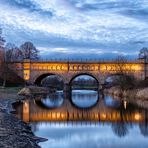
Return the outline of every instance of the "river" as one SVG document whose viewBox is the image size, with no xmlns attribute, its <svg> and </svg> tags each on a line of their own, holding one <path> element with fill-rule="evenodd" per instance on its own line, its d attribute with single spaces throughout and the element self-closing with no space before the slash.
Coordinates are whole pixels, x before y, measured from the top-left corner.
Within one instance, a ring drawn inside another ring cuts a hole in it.
<svg viewBox="0 0 148 148">
<path fill-rule="evenodd" d="M 127 100 L 121 101 L 115 99 L 110 96 L 99 97 L 96 91 L 84 90 L 76 90 L 72 92 L 72 97 L 64 99 L 64 95 L 61 91 L 41 97 L 36 97 L 32 100 L 28 101 L 18 102 L 13 105 L 16 110 L 16 116 L 24 121 L 29 123 L 35 135 L 48 139 L 48 141 L 38 144 L 44 148 L 107 148 L 144 148 L 148 147 L 148 110 L 144 109 L 129 103 Z"/>
</svg>

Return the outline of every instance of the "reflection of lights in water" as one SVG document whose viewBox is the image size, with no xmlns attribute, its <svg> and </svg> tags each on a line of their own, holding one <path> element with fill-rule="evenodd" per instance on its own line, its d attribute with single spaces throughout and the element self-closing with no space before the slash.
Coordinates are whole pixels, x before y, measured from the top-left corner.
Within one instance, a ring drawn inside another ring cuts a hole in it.
<svg viewBox="0 0 148 148">
<path fill-rule="evenodd" d="M 23 121 L 28 122 L 29 122 L 29 102 L 27 101 L 23 103 Z"/>
<path fill-rule="evenodd" d="M 106 118 L 106 114 L 104 112 L 103 114 L 102 112 L 101 117 L 105 119 Z"/>
<path fill-rule="evenodd" d="M 24 113 L 24 117 L 21 116 L 22 110 L 20 113 L 20 117 L 18 118 L 23 118 L 25 122 L 31 121 L 37 129 L 35 132 L 36 135 L 42 137 L 47 138 L 49 142 L 47 145 L 47 148 L 50 146 L 51 148 L 51 139 L 54 139 L 54 142 L 59 145 L 56 147 L 63 147 L 63 144 L 70 141 L 68 137 L 71 133 L 74 137 L 70 139 L 74 139 L 67 147 L 69 147 L 77 142 L 76 141 L 74 138 L 78 139 L 81 144 L 83 139 L 86 134 L 86 139 L 84 139 L 84 145 L 86 141 L 90 143 L 95 147 L 104 147 L 104 145 L 100 146 L 93 145 L 94 134 L 96 133 L 98 135 L 98 139 L 96 139 L 95 143 L 99 142 L 101 136 L 102 140 L 107 138 L 110 143 L 109 147 L 115 147 L 115 140 L 110 140 L 114 137 L 117 141 L 117 147 L 123 144 L 125 148 L 128 147 L 132 144 L 133 147 L 140 147 L 141 142 L 143 146 L 144 140 L 147 142 L 143 147 L 148 143 L 147 139 L 143 137 L 139 131 L 139 127 L 138 124 L 146 125 L 143 122 L 146 115 L 144 111 L 141 108 L 130 106 L 126 100 L 124 100 L 121 108 L 110 108 L 104 105 L 101 101 L 99 102 L 101 106 L 96 106 L 96 110 L 80 110 L 76 108 L 70 108 L 68 105 L 68 109 L 62 110 L 63 108 L 48 110 L 43 109 L 38 107 L 38 106 L 33 104 L 31 99 L 30 102 L 23 102 L 24 111 L 27 111 L 27 107 L 31 108 L 30 109 L 30 113 L 27 117 Z M 118 133 L 121 132 L 125 133 L 127 127 L 129 130 L 130 134 L 127 135 L 127 137 L 119 139 L 115 133 L 114 133 L 110 127 L 111 123 L 115 123 L 116 127 Z M 134 135 L 139 136 L 137 141 L 132 137 L 136 136 Z M 136 125 L 131 130 L 130 125 Z M 89 137 L 92 137 L 91 141 L 89 141 Z M 60 140 L 64 142 L 62 143 L 59 144 Z M 22 107 L 22 103 L 19 107 L 23 108 Z M 20 111 L 20 108 L 18 108 L 17 111 Z M 89 131 L 89 134 L 85 133 Z M 77 145 L 73 147 L 78 147 L 78 145 Z M 122 115 L 120 114 L 123 110 Z M 120 119 L 123 117 L 123 120 Z M 45 147 L 43 144 L 42 147 Z M 76 134 L 79 136 L 78 138 Z"/>
<path fill-rule="evenodd" d="M 28 105 L 28 103 L 26 102 L 24 104 L 26 108 Z"/>
<path fill-rule="evenodd" d="M 25 113 L 29 113 L 29 104 L 26 102 L 24 102 L 24 108 L 23 112 Z"/>
<path fill-rule="evenodd" d="M 61 117 L 64 118 L 64 114 L 61 114 Z"/>
<path fill-rule="evenodd" d="M 95 118 L 98 119 L 98 115 L 99 114 L 95 113 Z"/>
<path fill-rule="evenodd" d="M 52 113 L 52 119 L 56 119 L 56 113 Z"/>
<path fill-rule="evenodd" d="M 135 117 L 134 115 L 135 120 L 140 120 L 141 119 L 141 115 L 139 113 L 135 113 Z"/>
<path fill-rule="evenodd" d="M 127 101 L 125 99 L 123 103 L 124 105 L 124 109 L 128 108 L 127 107 Z"/>
<path fill-rule="evenodd" d="M 50 117 L 51 117 L 51 113 L 48 113 L 47 116 Z"/>
<path fill-rule="evenodd" d="M 57 118 L 60 118 L 60 113 L 57 113 Z"/>
</svg>

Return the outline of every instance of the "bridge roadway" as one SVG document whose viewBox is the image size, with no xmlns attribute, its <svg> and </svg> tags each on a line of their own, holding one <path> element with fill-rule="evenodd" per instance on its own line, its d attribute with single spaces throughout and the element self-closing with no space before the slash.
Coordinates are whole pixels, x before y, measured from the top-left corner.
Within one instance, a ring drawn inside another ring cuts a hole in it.
<svg viewBox="0 0 148 148">
<path fill-rule="evenodd" d="M 16 108 L 17 113 L 17 117 L 21 119 L 26 122 L 44 122 L 42 121 L 49 122 L 63 122 L 72 121 L 70 122 L 77 121 L 81 121 L 100 122 L 118 122 L 122 121 L 129 122 L 134 122 L 136 123 L 144 121 L 148 118 L 148 114 L 144 111 L 140 109 L 135 109 L 129 110 L 126 105 L 126 103 L 121 105 L 123 107 L 115 109 L 116 108 L 108 107 L 105 104 L 104 99 L 99 99 L 99 100 L 96 104 L 96 105 L 91 108 L 85 109 L 81 109 L 72 105 L 72 103 L 68 100 L 70 99 L 65 99 L 61 107 L 53 109 L 48 109 L 44 107 L 39 106 L 36 100 L 28 101 L 24 101 L 21 105 Z"/>
</svg>

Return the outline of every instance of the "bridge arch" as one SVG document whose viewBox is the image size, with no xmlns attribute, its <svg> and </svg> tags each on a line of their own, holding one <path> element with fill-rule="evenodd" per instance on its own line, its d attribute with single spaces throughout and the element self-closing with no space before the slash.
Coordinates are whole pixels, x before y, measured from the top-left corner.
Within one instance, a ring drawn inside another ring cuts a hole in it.
<svg viewBox="0 0 148 148">
<path fill-rule="evenodd" d="M 95 79 L 98 85 L 99 85 L 99 80 L 97 76 L 91 73 L 83 72 L 84 73 L 79 73 L 72 75 L 70 80 L 69 81 L 69 85 L 71 85 L 73 80 L 78 77 L 81 76 L 86 75 L 91 77 Z"/>
<path fill-rule="evenodd" d="M 56 76 L 62 80 L 64 84 L 64 79 L 61 75 L 53 73 L 45 73 L 38 75 L 34 80 L 34 84 L 39 85 L 41 85 L 42 80 L 47 77 L 50 76 Z"/>
<path fill-rule="evenodd" d="M 97 75 L 96 73 L 96 75 L 92 73 L 84 72 L 80 72 L 82 73 L 76 73 L 72 75 L 70 80 L 69 83 L 69 99 L 72 105 L 77 108 L 82 109 L 86 109 L 91 108 L 95 106 L 96 106 L 96 105 L 99 100 L 99 81 Z M 75 79 L 79 77 L 80 76 L 88 76 L 96 83 L 91 83 L 87 82 L 87 78 L 86 80 L 86 84 L 85 81 L 85 79 L 79 86 L 79 83 L 75 84 L 73 83 Z M 89 104 L 88 102 L 89 100 Z M 93 86 L 95 87 L 92 87 Z"/>
</svg>

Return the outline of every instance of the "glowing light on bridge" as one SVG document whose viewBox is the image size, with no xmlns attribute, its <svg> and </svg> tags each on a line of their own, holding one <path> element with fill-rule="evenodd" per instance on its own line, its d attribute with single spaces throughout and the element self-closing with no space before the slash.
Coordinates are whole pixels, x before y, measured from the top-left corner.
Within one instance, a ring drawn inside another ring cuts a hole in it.
<svg viewBox="0 0 148 148">
<path fill-rule="evenodd" d="M 23 69 L 24 75 L 24 80 L 26 80 L 26 81 L 30 79 L 30 61 L 26 59 L 24 60 L 24 64 L 23 67 L 24 65 Z"/>
<path fill-rule="evenodd" d="M 94 62 L 89 61 L 83 62 L 62 62 L 56 61 L 58 62 L 50 61 L 32 61 L 25 59 L 24 62 L 21 63 L 17 62 L 10 62 L 10 68 L 12 69 L 15 67 L 18 75 L 22 77 L 25 80 L 31 83 L 35 83 L 34 78 L 37 79 L 35 78 L 39 77 L 39 73 L 41 75 L 49 73 L 53 73 L 58 75 L 62 75 L 64 78 L 67 77 L 67 73 L 68 75 L 68 77 L 71 77 L 72 76 L 74 72 L 80 74 L 86 72 L 84 73 L 89 73 L 95 76 L 97 76 L 98 81 L 99 79 L 103 81 L 104 77 L 105 77 L 111 74 L 115 74 L 121 72 L 119 71 L 120 69 L 118 63 L 115 61 Z M 138 79 L 142 79 L 143 80 L 148 75 L 148 71 L 146 71 L 148 64 L 144 66 L 144 64 L 139 61 L 131 61 L 133 62 L 127 61 L 127 63 L 121 63 L 122 67 L 122 69 L 125 73 L 132 74 Z M 71 78 L 67 78 L 70 80 Z"/>
<path fill-rule="evenodd" d="M 30 78 L 30 70 L 24 70 L 24 78 L 25 80 L 29 80 Z"/>
</svg>

